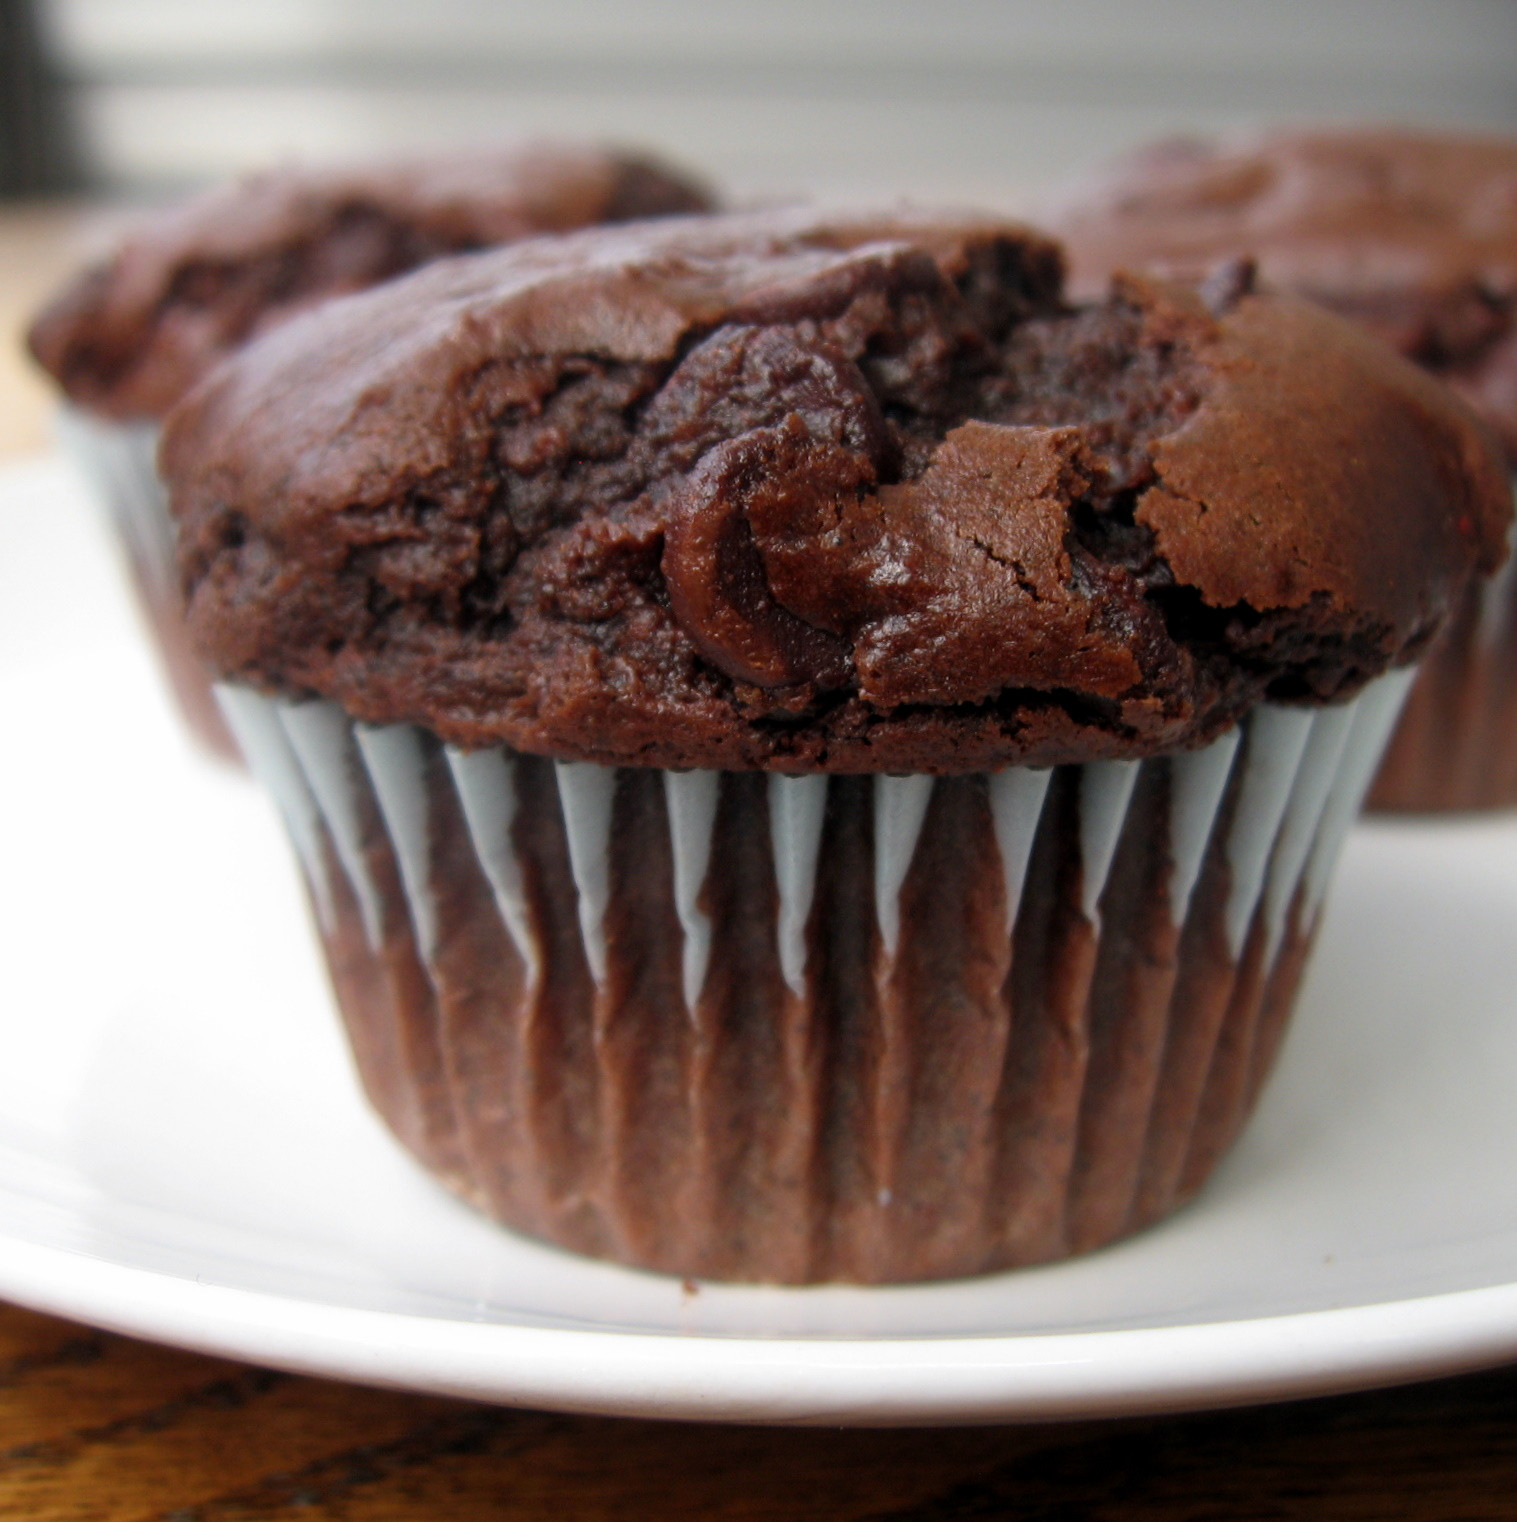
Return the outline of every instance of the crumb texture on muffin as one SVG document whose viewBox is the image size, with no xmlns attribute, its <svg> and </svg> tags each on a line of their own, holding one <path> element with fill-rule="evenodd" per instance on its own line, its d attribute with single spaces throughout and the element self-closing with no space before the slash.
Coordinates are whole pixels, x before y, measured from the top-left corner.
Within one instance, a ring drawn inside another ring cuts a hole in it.
<svg viewBox="0 0 1517 1522">
<path fill-rule="evenodd" d="M 1191 278 L 1240 253 L 1257 258 L 1262 282 L 1309 296 L 1369 327 L 1399 351 L 1452 384 L 1502 434 L 1510 459 L 1517 464 L 1517 142 L 1391 129 L 1288 131 L 1236 143 L 1174 141 L 1158 144 L 1118 163 L 1060 208 L 1052 220 L 1070 255 L 1072 290 L 1100 292 L 1114 268 Z"/>
<path fill-rule="evenodd" d="M 419 722 L 447 740 L 620 764 L 794 770 L 952 772 L 1155 753 L 1205 742 L 1262 699 L 1333 701 L 1421 649 L 1475 565 L 1496 562 L 1511 506 L 1499 463 L 1457 403 L 1417 371 L 1326 312 L 1225 279 L 1200 292 L 1124 279 L 1098 304 L 1066 305 L 1057 248 L 1019 226 L 965 216 L 836 217 L 796 211 L 605 229 L 442 262 L 382 289 L 328 305 L 269 334 L 211 377 L 171 418 L 161 461 L 173 488 L 192 629 L 223 676 L 285 695 L 322 693 L 362 720 Z"/>
<path fill-rule="evenodd" d="M 283 168 L 247 176 L 145 221 L 107 260 L 83 272 L 36 318 L 29 336 L 33 353 L 75 403 L 116 418 L 158 418 L 220 358 L 254 335 L 324 298 L 363 289 L 444 255 L 597 224 L 707 210 L 711 202 L 703 186 L 649 158 L 570 145 L 545 144 L 368 166 Z"/>
</svg>

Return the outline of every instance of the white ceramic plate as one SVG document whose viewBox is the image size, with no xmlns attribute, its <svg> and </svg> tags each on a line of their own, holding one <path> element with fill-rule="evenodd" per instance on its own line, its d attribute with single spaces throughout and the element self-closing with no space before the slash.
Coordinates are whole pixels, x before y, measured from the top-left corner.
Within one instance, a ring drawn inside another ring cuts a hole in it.
<svg viewBox="0 0 1517 1522">
<path fill-rule="evenodd" d="M 107 1327 L 289 1368 L 536 1406 L 675 1417 L 840 1423 L 1014 1419 L 1200 1406 L 1313 1393 L 1453 1371 L 1517 1357 L 1517 824 L 1362 828 L 1352 843 L 1296 1028 L 1258 1118 L 1199 1201 L 1141 1238 L 1069 1264 L 945 1285 L 896 1289 L 697 1287 L 579 1259 L 496 1230 L 431 1186 L 365 1110 L 346 1063 L 277 823 L 250 784 L 192 752 L 160 696 L 105 545 L 64 467 L 43 461 L 0 473 L 0 675 L 9 737 L 0 752 L 0 967 L 0 1295 Z"/>
</svg>

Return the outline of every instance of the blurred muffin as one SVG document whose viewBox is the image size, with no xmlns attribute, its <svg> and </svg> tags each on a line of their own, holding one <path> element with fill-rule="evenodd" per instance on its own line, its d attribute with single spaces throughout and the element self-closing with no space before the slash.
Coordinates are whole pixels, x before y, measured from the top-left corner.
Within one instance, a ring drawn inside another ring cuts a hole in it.
<svg viewBox="0 0 1517 1522">
<path fill-rule="evenodd" d="M 1195 280 L 1240 254 L 1256 259 L 1262 283 L 1308 296 L 1361 323 L 1459 392 L 1501 437 L 1511 466 L 1517 470 L 1517 142 L 1384 129 L 1280 133 L 1240 144 L 1163 143 L 1113 167 L 1097 186 L 1062 208 L 1054 223 L 1069 248 L 1072 288 L 1094 292 L 1119 268 Z M 1517 805 L 1517 578 L 1509 569 L 1492 581 L 1474 581 L 1439 644 L 1425 662 L 1370 798 L 1372 808 L 1418 811 L 1491 808 Z"/>
<path fill-rule="evenodd" d="M 182 601 L 173 570 L 172 531 L 154 464 L 159 422 L 176 400 L 217 362 L 255 336 L 319 302 L 386 280 L 443 255 L 590 225 L 706 210 L 710 198 L 697 182 L 648 158 L 577 146 L 547 144 L 365 166 L 281 168 L 223 185 L 143 222 L 106 260 L 75 277 L 33 321 L 28 340 L 35 358 L 57 381 L 69 403 L 59 432 L 100 492 L 121 534 L 143 602 L 180 702 L 197 734 L 227 753 L 231 744 L 201 669 L 184 641 Z"/>
<path fill-rule="evenodd" d="M 1511 512 L 1501 468 L 1455 397 L 1347 323 L 1293 299 L 1123 280 L 1100 302 L 1065 305 L 1057 249 L 1023 227 L 971 217 L 794 213 L 609 228 L 450 260 L 284 325 L 216 371 L 169 418 L 164 447 L 192 628 L 254 767 L 274 788 L 303 859 L 362 1080 L 395 1133 L 449 1185 L 507 1224 L 579 1250 L 674 1273 L 775 1281 L 901 1281 L 981 1272 L 1091 1248 L 1154 1219 L 1194 1192 L 1244 1120 L 1277 1047 L 1331 868 L 1405 687 L 1399 664 L 1424 645 L 1472 570 L 1497 558 Z"/>
</svg>

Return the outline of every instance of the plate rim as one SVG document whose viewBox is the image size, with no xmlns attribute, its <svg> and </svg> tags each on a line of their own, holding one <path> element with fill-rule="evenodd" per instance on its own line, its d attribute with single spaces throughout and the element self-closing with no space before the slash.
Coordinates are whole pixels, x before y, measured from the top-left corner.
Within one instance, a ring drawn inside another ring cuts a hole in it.
<svg viewBox="0 0 1517 1522">
<path fill-rule="evenodd" d="M 783 1425 L 884 1426 L 1050 1421 L 1182 1412 L 1328 1395 L 1477 1370 L 1517 1359 L 1517 1282 L 1351 1306 L 1234 1320 L 1070 1332 L 862 1338 L 742 1337 L 652 1330 L 542 1327 L 369 1309 L 203 1281 L 0 1234 L 0 1296 L 31 1308 L 127 1335 L 303 1374 L 500 1404 L 609 1416 Z"/>
</svg>

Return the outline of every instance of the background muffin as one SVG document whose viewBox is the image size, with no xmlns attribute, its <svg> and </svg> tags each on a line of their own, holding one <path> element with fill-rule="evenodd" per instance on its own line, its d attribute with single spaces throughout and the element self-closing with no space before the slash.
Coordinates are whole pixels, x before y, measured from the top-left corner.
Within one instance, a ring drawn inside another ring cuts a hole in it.
<svg viewBox="0 0 1517 1522">
<path fill-rule="evenodd" d="M 1282 133 L 1240 144 L 1165 143 L 1116 165 L 1099 184 L 1064 207 L 1055 222 L 1068 247 L 1073 289 L 1097 291 L 1115 268 L 1135 269 L 1194 279 L 1240 254 L 1256 259 L 1263 283 L 1309 296 L 1364 325 L 1462 394 L 1502 439 L 1512 468 L 1517 469 L 1517 143 L 1386 129 Z M 1517 804 L 1517 579 L 1508 571 L 1493 582 L 1473 584 L 1442 641 L 1425 663 L 1370 800 L 1373 806 L 1409 810 L 1479 808 Z"/>
<path fill-rule="evenodd" d="M 674 1272 L 738 1278 L 900 1280 L 982 1271 L 1087 1248 L 1155 1218 L 1195 1190 L 1246 1115 L 1278 1042 L 1335 853 L 1395 710 L 1396 667 L 1425 645 L 1474 565 L 1494 562 L 1511 512 L 1500 468 L 1458 402 L 1431 380 L 1329 313 L 1231 283 L 1206 294 L 1129 280 L 1092 306 L 1066 307 L 1053 245 L 1018 227 L 974 217 L 835 218 L 800 212 L 609 229 L 451 260 L 282 326 L 216 372 L 174 412 L 164 444 L 193 628 L 255 766 L 275 787 L 303 858 L 363 1080 L 395 1132 L 445 1180 L 506 1222 L 572 1247 Z"/>
<path fill-rule="evenodd" d="M 81 273 L 36 318 L 28 335 L 33 354 L 59 384 L 70 404 L 62 435 L 103 494 L 120 530 L 177 693 L 198 732 L 222 750 L 230 743 L 183 633 L 181 601 L 174 575 L 172 535 L 154 465 L 159 421 L 177 399 L 215 363 L 257 334 L 328 298 L 368 287 L 449 253 L 605 222 L 703 210 L 710 200 L 698 183 L 647 158 L 583 147 L 542 145 L 354 167 L 290 167 L 245 177 L 144 221 L 104 262 Z"/>
</svg>

